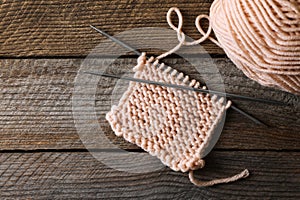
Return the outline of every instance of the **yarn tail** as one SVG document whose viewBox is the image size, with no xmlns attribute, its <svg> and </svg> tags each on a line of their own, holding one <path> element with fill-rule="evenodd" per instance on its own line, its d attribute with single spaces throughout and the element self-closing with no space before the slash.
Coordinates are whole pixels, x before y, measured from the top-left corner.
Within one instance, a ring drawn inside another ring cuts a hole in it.
<svg viewBox="0 0 300 200">
<path fill-rule="evenodd" d="M 235 175 L 231 177 L 219 179 L 212 180 L 210 181 L 203 181 L 197 180 L 195 179 L 193 171 L 189 171 L 189 178 L 192 183 L 197 186 L 202 187 L 212 186 L 218 184 L 233 182 L 243 178 L 245 178 L 249 176 L 249 172 L 248 169 L 246 169 L 240 173 Z"/>
</svg>

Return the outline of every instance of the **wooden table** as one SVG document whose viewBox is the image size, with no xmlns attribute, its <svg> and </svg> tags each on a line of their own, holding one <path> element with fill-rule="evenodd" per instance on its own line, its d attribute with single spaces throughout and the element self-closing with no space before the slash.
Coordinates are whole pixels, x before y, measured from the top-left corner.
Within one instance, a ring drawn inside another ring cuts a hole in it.
<svg viewBox="0 0 300 200">
<path fill-rule="evenodd" d="M 299 96 L 262 86 L 244 76 L 217 46 L 208 41 L 203 46 L 217 65 L 224 80 L 226 91 L 244 95 L 276 100 L 288 103 L 291 106 L 279 106 L 250 102 L 236 101 L 236 105 L 265 122 L 269 127 L 258 126 L 232 110 L 228 111 L 225 126 L 220 139 L 214 149 L 205 159 L 207 164 L 205 168 L 196 172 L 196 177 L 205 180 L 233 175 L 246 167 L 250 170 L 252 176 L 241 181 L 204 188 L 199 188 L 190 183 L 187 174 L 173 171 L 168 168 L 146 173 L 128 173 L 115 170 L 95 159 L 82 143 L 75 127 L 72 111 L 72 97 L 75 78 L 82 62 L 92 49 L 105 38 L 91 29 L 88 25 L 93 24 L 113 35 L 133 28 L 150 27 L 169 28 L 165 19 L 166 13 L 171 6 L 179 6 L 184 16 L 184 31 L 194 39 L 200 37 L 193 24 L 197 14 L 208 14 L 212 0 L 185 1 L 181 0 L 148 1 L 123 0 L 119 1 L 39 0 L 41 1 L 26 0 L 22 1 L 0 1 L 0 39 L 1 43 L 0 50 L 0 89 L 1 103 L 0 124 L 0 199 L 58 199 L 95 198 L 112 199 L 116 198 L 165 199 L 300 199 L 300 149 Z M 115 136 L 111 129 L 106 129 L 106 135 L 119 147 L 130 152 L 144 153 L 141 149 Z M 180 57 L 170 56 L 163 61 L 197 78 L 190 68 L 179 68 L 185 63 Z M 135 65 L 136 57 L 129 54 L 114 62 L 114 66 L 121 68 Z M 95 105 L 101 108 L 101 101 L 109 96 L 103 97 Z M 157 55 L 159 51 L 153 50 L 152 53 Z"/>
</svg>

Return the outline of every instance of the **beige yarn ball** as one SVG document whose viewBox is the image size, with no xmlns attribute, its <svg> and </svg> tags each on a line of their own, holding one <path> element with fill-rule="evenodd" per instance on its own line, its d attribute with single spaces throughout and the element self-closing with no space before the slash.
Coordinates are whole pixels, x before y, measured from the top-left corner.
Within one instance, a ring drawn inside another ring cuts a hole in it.
<svg viewBox="0 0 300 200">
<path fill-rule="evenodd" d="M 300 0 L 215 0 L 211 6 L 210 15 L 210 22 L 213 29 L 220 44 L 230 59 L 234 62 L 237 67 L 243 71 L 245 75 L 263 85 L 274 87 L 296 94 L 300 94 Z"/>
</svg>

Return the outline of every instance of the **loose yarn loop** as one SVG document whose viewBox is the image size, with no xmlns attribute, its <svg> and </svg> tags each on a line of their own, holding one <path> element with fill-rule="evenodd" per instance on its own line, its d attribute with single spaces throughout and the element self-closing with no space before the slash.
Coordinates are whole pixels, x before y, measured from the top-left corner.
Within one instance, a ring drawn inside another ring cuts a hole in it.
<svg viewBox="0 0 300 200">
<path fill-rule="evenodd" d="M 179 9 L 175 7 L 171 7 L 173 8 L 170 8 L 167 14 L 167 21 L 170 27 L 177 32 L 177 36 L 179 43 L 179 44 L 169 51 L 157 57 L 158 60 L 163 58 L 175 52 L 185 45 L 186 46 L 196 45 L 201 43 L 206 40 L 209 39 L 215 43 L 219 45 L 217 41 L 210 37 L 210 35 L 212 31 L 212 27 L 210 25 L 208 28 L 207 32 L 205 33 L 201 27 L 200 23 L 201 19 L 205 18 L 209 20 L 209 17 L 206 15 L 200 15 L 196 18 L 195 23 L 195 25 L 197 29 L 203 36 L 197 40 L 190 42 L 185 41 L 185 35 L 183 31 L 182 30 L 183 22 L 183 18 L 181 13 Z M 172 12 L 174 12 L 177 14 L 178 20 L 178 27 L 174 26 L 173 22 L 172 24 L 171 16 Z"/>
<path fill-rule="evenodd" d="M 258 82 L 263 85 L 274 87 L 296 94 L 300 94 L 300 0 L 215 0 L 212 5 L 210 11 L 210 25 L 213 29 L 221 47 L 222 47 L 228 56 L 235 64 L 239 68 L 250 78 Z"/>
</svg>

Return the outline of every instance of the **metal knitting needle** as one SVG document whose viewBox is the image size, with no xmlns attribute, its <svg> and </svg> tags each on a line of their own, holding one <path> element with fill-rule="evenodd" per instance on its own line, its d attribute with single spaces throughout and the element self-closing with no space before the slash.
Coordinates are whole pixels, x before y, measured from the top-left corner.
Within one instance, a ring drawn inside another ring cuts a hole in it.
<svg viewBox="0 0 300 200">
<path fill-rule="evenodd" d="M 113 41 L 130 50 L 136 53 L 137 55 L 141 55 L 141 52 L 138 51 L 121 41 L 112 36 L 101 30 L 91 25 L 89 26 L 92 28 L 103 35 L 107 37 Z M 233 105 L 231 105 L 231 108 L 248 118 L 254 122 L 258 124 L 266 126 L 266 125 L 259 120 L 255 118 L 247 113 L 238 108 Z M 280 103 L 282 104 L 281 101 Z"/>
<path fill-rule="evenodd" d="M 204 93 L 210 93 L 212 94 L 217 93 L 218 96 L 229 96 L 225 93 L 223 93 L 215 91 L 202 89 L 184 86 L 171 84 L 160 82 L 153 81 L 141 79 L 134 78 L 128 77 L 121 77 L 116 75 L 110 74 L 101 73 L 93 72 L 88 72 L 84 71 L 83 73 L 99 76 L 112 78 L 130 81 L 141 83 L 150 84 L 159 86 L 166 87 L 174 88 L 183 90 L 199 92 Z M 261 125 L 268 126 L 257 119 L 233 105 L 231 105 L 231 108 L 236 111 L 250 119 L 256 123 Z"/>
<path fill-rule="evenodd" d="M 142 53 L 138 51 L 125 43 L 119 40 L 103 31 L 91 25 L 89 26 L 92 28 L 103 35 L 111 40 L 116 43 L 124 47 L 129 50 L 134 52 L 136 55 L 140 56 L 141 54 Z"/>
<path fill-rule="evenodd" d="M 213 94 L 223 97 L 228 97 L 245 100 L 258 102 L 267 103 L 277 104 L 282 105 L 282 102 L 272 101 L 267 100 L 263 99 L 259 99 L 251 97 L 247 97 L 245 96 L 228 93 L 221 92 L 217 91 L 204 89 L 200 88 L 196 88 L 180 85 L 172 84 L 161 82 L 154 81 L 141 79 L 129 77 L 122 77 L 117 75 L 111 74 L 102 73 L 92 72 L 86 72 L 86 71 L 82 73 L 85 73 L 100 76 L 113 78 L 142 83 L 150 84 L 154 85 L 167 87 L 184 90 L 198 92 L 202 93 Z"/>
</svg>

